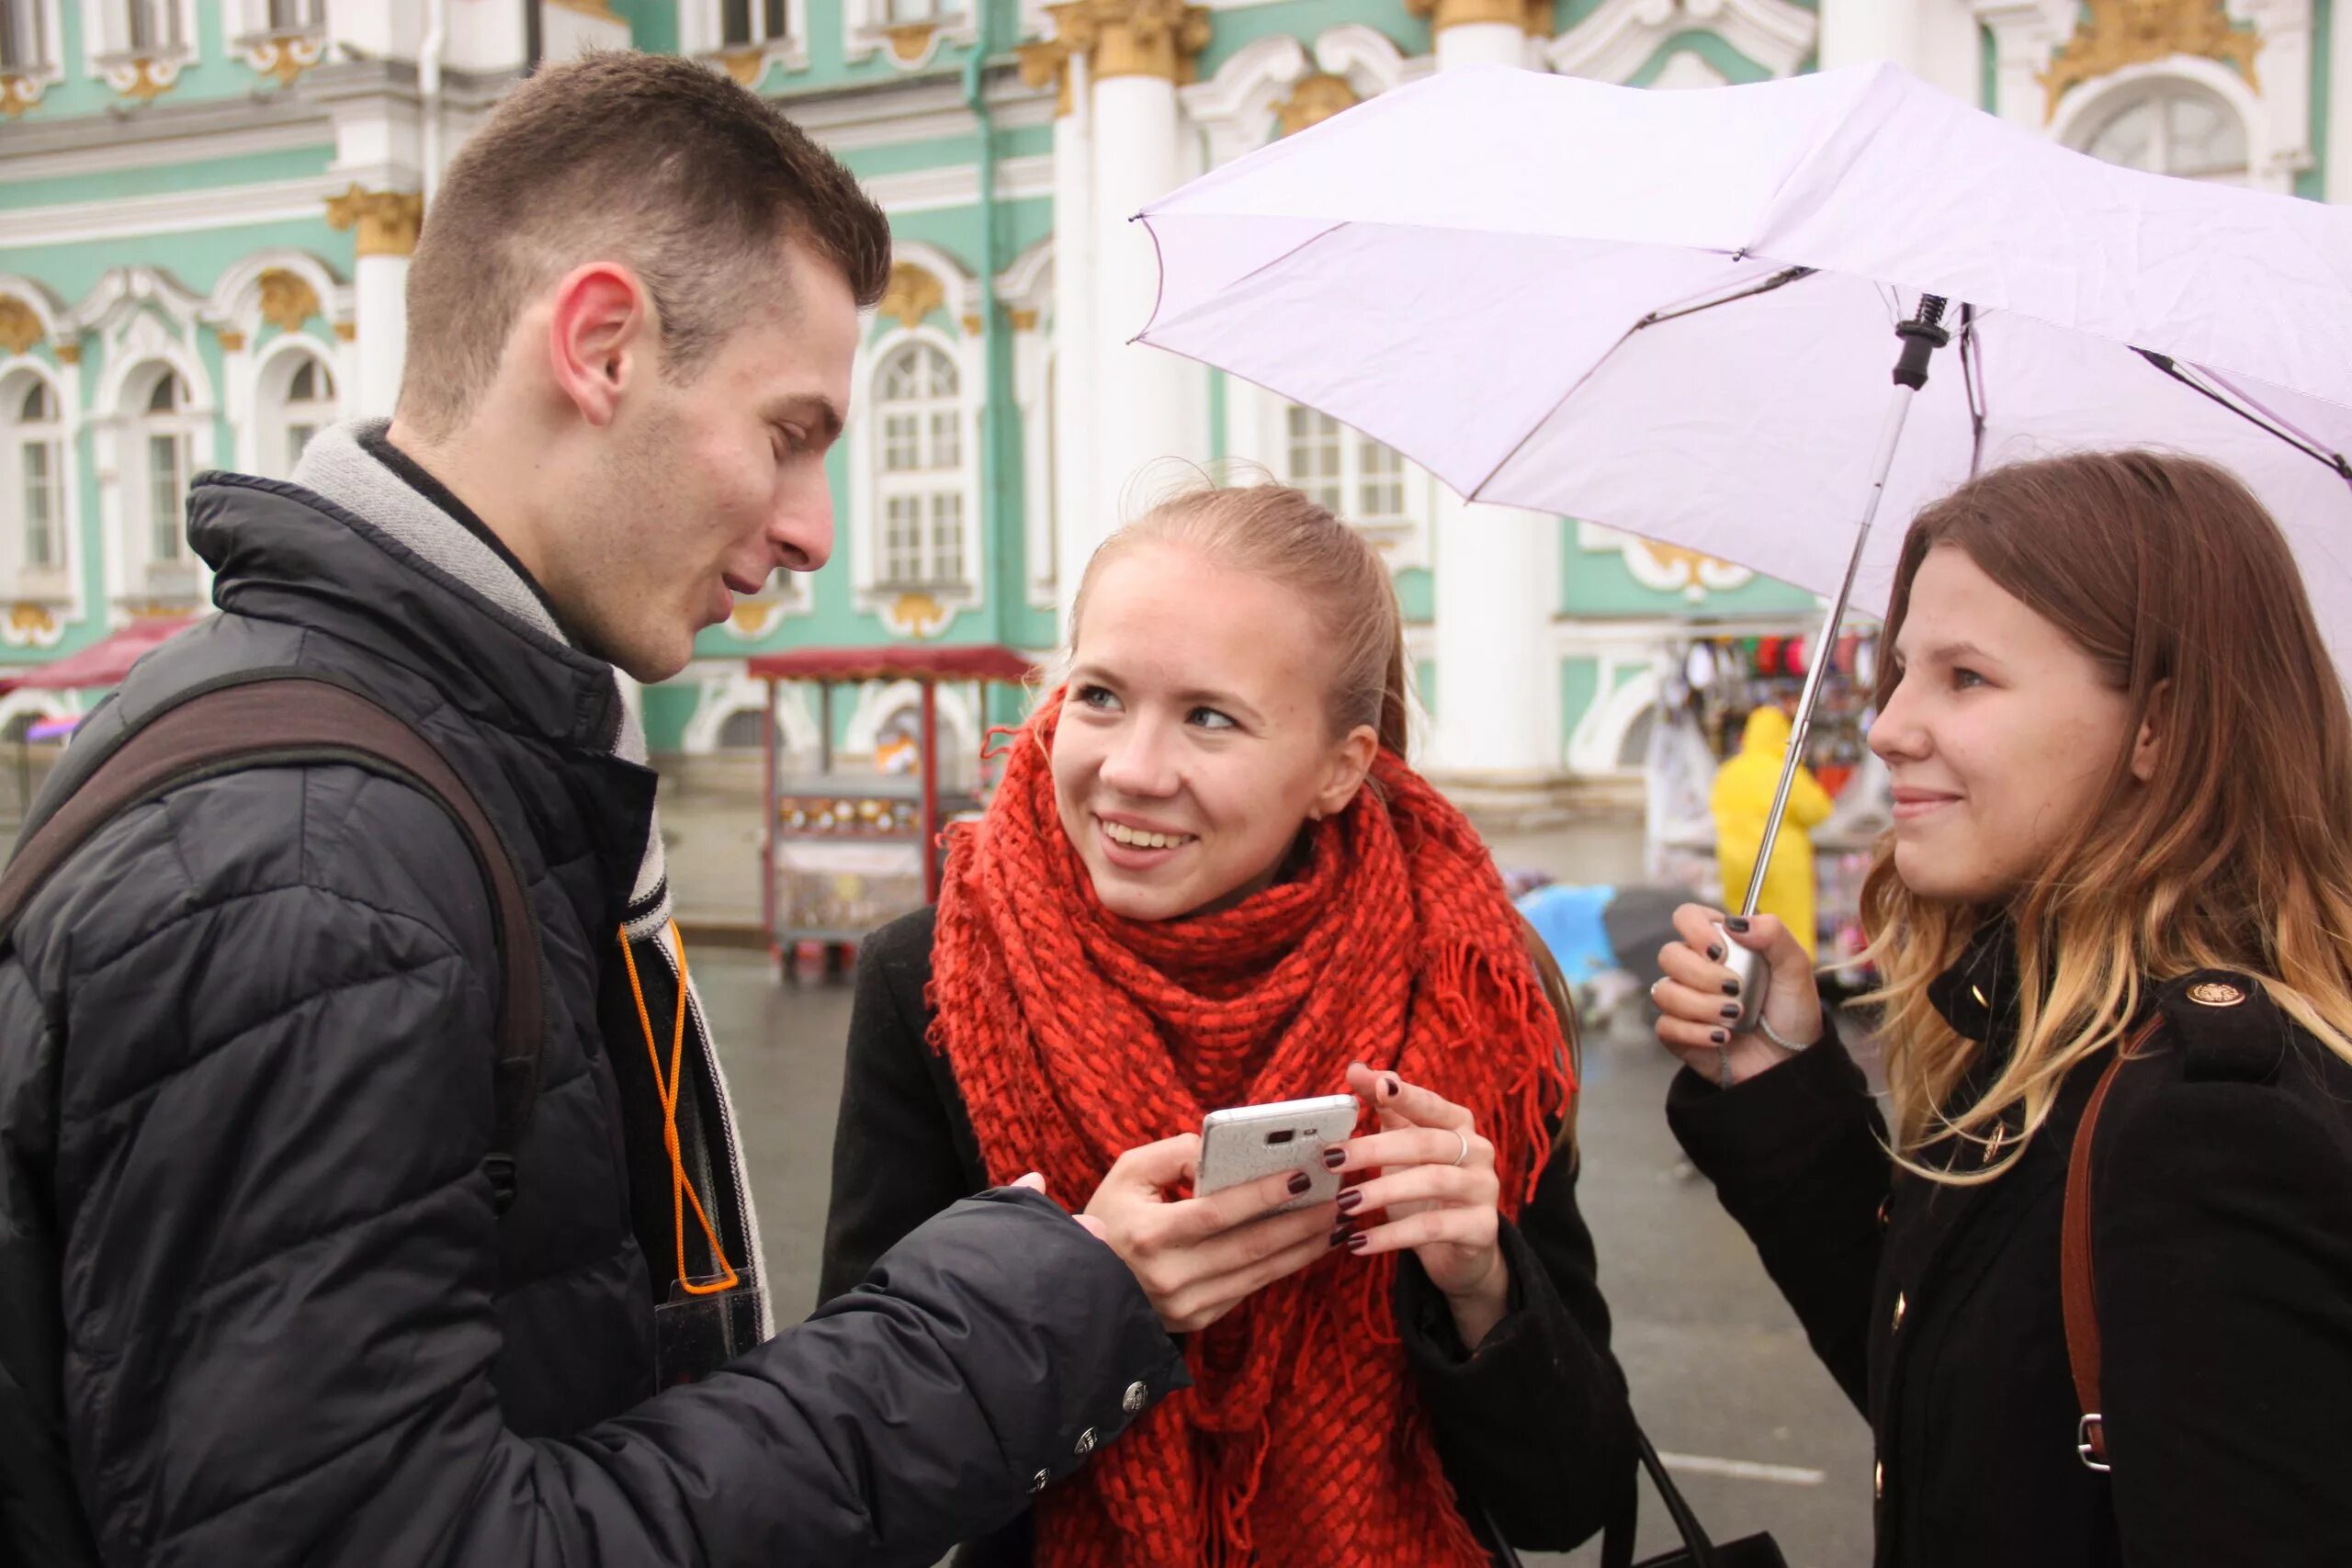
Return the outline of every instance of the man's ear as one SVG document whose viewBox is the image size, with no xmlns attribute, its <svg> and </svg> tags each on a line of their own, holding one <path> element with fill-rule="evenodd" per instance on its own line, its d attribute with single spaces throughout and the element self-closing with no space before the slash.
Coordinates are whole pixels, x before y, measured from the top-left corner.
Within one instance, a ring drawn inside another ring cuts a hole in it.
<svg viewBox="0 0 2352 1568">
<path fill-rule="evenodd" d="M 548 331 L 548 362 L 555 385 L 588 423 L 602 427 L 614 420 L 622 392 L 633 376 L 650 366 L 650 353 L 659 333 L 649 294 L 632 270 L 615 262 L 594 262 L 578 267 L 556 285 Z"/>
<path fill-rule="evenodd" d="M 2135 780 L 2143 784 L 2150 783 L 2161 761 L 2162 747 L 2169 729 L 2171 681 L 2167 679 L 2158 682 L 2151 695 L 2147 713 L 2135 738 L 2131 761 L 2131 770 Z"/>
</svg>

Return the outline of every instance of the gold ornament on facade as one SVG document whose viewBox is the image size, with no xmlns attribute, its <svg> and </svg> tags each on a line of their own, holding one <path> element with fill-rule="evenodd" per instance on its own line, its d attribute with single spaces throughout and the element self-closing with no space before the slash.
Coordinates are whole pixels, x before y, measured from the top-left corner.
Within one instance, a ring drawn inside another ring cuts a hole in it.
<svg viewBox="0 0 2352 1568">
<path fill-rule="evenodd" d="M 877 308 L 878 315 L 895 318 L 902 327 L 911 328 L 922 323 L 933 310 L 943 307 L 946 299 L 944 287 L 937 277 L 918 264 L 901 262 L 893 265 L 886 291 Z"/>
<path fill-rule="evenodd" d="M 232 329 L 220 329 L 216 334 L 220 346 L 227 353 L 240 353 L 246 346 L 246 335 L 242 332 Z"/>
<path fill-rule="evenodd" d="M 910 66 L 918 64 L 927 54 L 937 28 L 936 22 L 923 21 L 888 27 L 883 29 L 891 55 L 901 64 Z"/>
<path fill-rule="evenodd" d="M 411 255 L 414 251 L 423 214 L 423 197 L 414 192 L 369 192 L 354 183 L 345 194 L 326 199 L 327 217 L 331 227 L 339 231 L 357 229 L 357 255 Z"/>
<path fill-rule="evenodd" d="M 258 279 L 260 318 L 287 333 L 297 332 L 312 317 L 322 313 L 319 298 L 311 285 L 302 276 L 284 268 L 274 267 L 263 270 Z"/>
<path fill-rule="evenodd" d="M 549 0 L 560 7 L 597 20 L 626 23 L 626 19 L 614 9 L 609 0 Z"/>
<path fill-rule="evenodd" d="M 944 631 L 952 619 L 950 613 L 933 594 L 916 590 L 899 593 L 884 612 L 886 625 L 896 636 L 923 638 L 936 637 Z"/>
<path fill-rule="evenodd" d="M 289 34 L 265 38 L 257 41 L 246 59 L 258 74 L 274 78 L 283 86 L 290 87 L 303 72 L 319 62 L 323 57 L 323 40 L 315 37 Z"/>
<path fill-rule="evenodd" d="M 2046 88 L 2046 118 L 2053 116 L 2066 91 L 2131 65 L 2162 61 L 2177 54 L 2206 58 L 2236 66 L 2251 89 L 2260 92 L 2256 62 L 2263 45 L 2259 33 L 2233 27 L 2222 0 L 2088 0 L 2088 12 L 2039 78 Z"/>
<path fill-rule="evenodd" d="M 746 89 L 755 88 L 765 73 L 770 57 L 764 50 L 755 49 L 730 50 L 717 56 L 717 61 L 729 76 Z"/>
<path fill-rule="evenodd" d="M 38 103 L 42 96 L 43 84 L 32 76 L 20 73 L 0 73 L 0 115 L 11 119 L 18 118 Z"/>
<path fill-rule="evenodd" d="M 981 333 L 984 323 L 982 316 L 976 312 L 968 312 L 960 317 L 960 324 L 967 336 L 977 336 Z"/>
<path fill-rule="evenodd" d="M 57 362 L 63 366 L 78 366 L 81 358 L 81 345 L 77 343 L 68 343 L 55 345 L 53 352 Z"/>
<path fill-rule="evenodd" d="M 1183 85 L 1194 80 L 1196 58 L 1211 40 L 1212 26 L 1207 7 L 1182 0 L 1064 0 L 1046 8 L 1056 22 L 1057 35 L 1069 51 L 1089 54 L 1094 80 L 1126 76 L 1152 76 Z"/>
<path fill-rule="evenodd" d="M 55 642 L 61 629 L 53 614 L 47 605 L 28 601 L 16 603 L 9 606 L 6 626 L 6 639 L 11 646 L 47 645 Z"/>
<path fill-rule="evenodd" d="M 0 295 L 0 348 L 13 355 L 23 355 L 44 335 L 40 317 L 26 301 L 13 295 Z"/>
<path fill-rule="evenodd" d="M 1550 38 L 1555 31 L 1554 8 L 1551 0 L 1406 0 L 1408 13 L 1430 19 L 1432 37 L 1458 25 L 1498 24 L 1515 26 L 1531 37 Z"/>
<path fill-rule="evenodd" d="M 726 624 L 732 635 L 746 640 L 757 641 L 768 635 L 781 618 L 784 607 L 776 602 L 753 599 L 738 602 Z"/>
<path fill-rule="evenodd" d="M 1014 332 L 1031 332 L 1036 330 L 1039 323 L 1039 312 L 1035 309 L 1012 309 L 1008 310 L 1008 320 Z"/>
<path fill-rule="evenodd" d="M 1034 89 L 1046 87 L 1049 83 L 1057 87 L 1056 118 L 1068 117 L 1073 109 L 1069 68 L 1070 49 L 1064 40 L 1057 39 L 1021 43 L 1016 50 L 1021 78 L 1024 85 Z"/>
<path fill-rule="evenodd" d="M 166 76 L 161 62 L 141 56 L 130 62 L 131 73 L 127 85 L 118 88 L 121 96 L 143 102 L 150 102 L 170 89 L 178 77 L 175 69 Z"/>
<path fill-rule="evenodd" d="M 347 320 L 334 322 L 332 328 L 337 340 L 344 343 L 350 343 L 356 341 L 356 321 Z"/>
<path fill-rule="evenodd" d="M 1343 77 L 1326 73 L 1306 76 L 1296 85 L 1290 97 L 1275 106 L 1283 135 L 1293 134 L 1329 118 L 1360 101 L 1353 86 Z"/>
</svg>

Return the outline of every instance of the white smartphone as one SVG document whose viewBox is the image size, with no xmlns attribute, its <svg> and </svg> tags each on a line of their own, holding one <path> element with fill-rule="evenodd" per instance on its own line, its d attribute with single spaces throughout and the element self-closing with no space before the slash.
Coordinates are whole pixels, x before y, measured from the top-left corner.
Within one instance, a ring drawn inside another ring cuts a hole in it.
<svg viewBox="0 0 2352 1568">
<path fill-rule="evenodd" d="M 1214 1111 L 1204 1117 L 1202 1133 L 1203 1147 L 1195 1192 L 1204 1194 L 1278 1172 L 1303 1170 L 1313 1179 L 1308 1190 L 1273 1212 L 1284 1213 L 1332 1201 L 1341 1186 L 1340 1172 L 1325 1168 L 1321 1156 L 1326 1146 L 1345 1142 L 1353 1134 L 1361 1106 L 1353 1095 L 1341 1094 Z"/>
</svg>

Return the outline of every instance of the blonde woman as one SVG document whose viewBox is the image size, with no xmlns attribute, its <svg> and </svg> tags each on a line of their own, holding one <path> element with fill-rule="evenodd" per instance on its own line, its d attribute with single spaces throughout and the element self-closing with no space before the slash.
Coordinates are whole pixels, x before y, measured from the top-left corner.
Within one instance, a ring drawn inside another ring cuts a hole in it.
<svg viewBox="0 0 2352 1568">
<path fill-rule="evenodd" d="M 1728 938 L 1770 958 L 1762 1030 L 1731 1036 L 1737 996 L 1711 910 L 1686 907 L 1662 962 L 1660 1039 L 1687 1064 L 1669 1094 L 1670 1124 L 1753 1241 L 1828 1368 L 1874 1427 L 1878 1564 L 2030 1567 L 2352 1563 L 2352 732 L 2343 691 L 2282 533 L 2237 480 L 2200 462 L 2132 451 L 2020 464 L 1980 478 L 1917 518 L 1900 560 L 1871 744 L 1892 772 L 1897 820 L 1865 887 L 1864 916 L 1882 968 L 1887 1122 L 1819 1005 L 1804 948 L 1769 918 Z M 2062 1221 L 2078 1126 L 2112 1066 L 2084 1170 L 2090 1299 L 2076 1301 L 2074 1326 L 2096 1331 L 2098 1420 L 2086 1426 L 2062 1297 Z"/>
</svg>

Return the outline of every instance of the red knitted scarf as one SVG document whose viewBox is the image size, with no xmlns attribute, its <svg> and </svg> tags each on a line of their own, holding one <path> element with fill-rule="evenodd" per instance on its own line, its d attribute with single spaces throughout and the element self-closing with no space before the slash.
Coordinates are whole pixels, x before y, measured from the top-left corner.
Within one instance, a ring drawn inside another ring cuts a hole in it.
<svg viewBox="0 0 2352 1568">
<path fill-rule="evenodd" d="M 1488 854 L 1463 817 L 1394 753 L 1380 754 L 1369 786 L 1342 815 L 1310 828 L 1298 874 L 1224 913 L 1160 922 L 1135 922 L 1106 912 L 1058 822 L 1047 755 L 1060 705 L 1055 698 L 1014 739 L 1005 779 L 984 820 L 953 837 L 933 952 L 934 1043 L 949 1059 L 993 1181 L 1037 1169 L 1065 1202 L 1083 1202 L 1124 1150 L 1193 1130 L 1210 1109 L 1343 1091 L 1351 1060 L 1394 1070 L 1469 1109 L 1496 1147 L 1506 1215 L 1519 1210 L 1548 1154 L 1547 1127 L 1574 1093 L 1559 1032 Z M 1335 1253 L 1244 1303 L 1187 1346 L 1195 1388 L 1170 1397 L 1072 1479 L 1038 1499 L 1040 1568 L 1132 1568 L 1257 1562 L 1286 1568 L 1476 1568 L 1487 1562 L 1454 1506 L 1398 1344 L 1390 1299 L 1396 1261 Z"/>
</svg>

